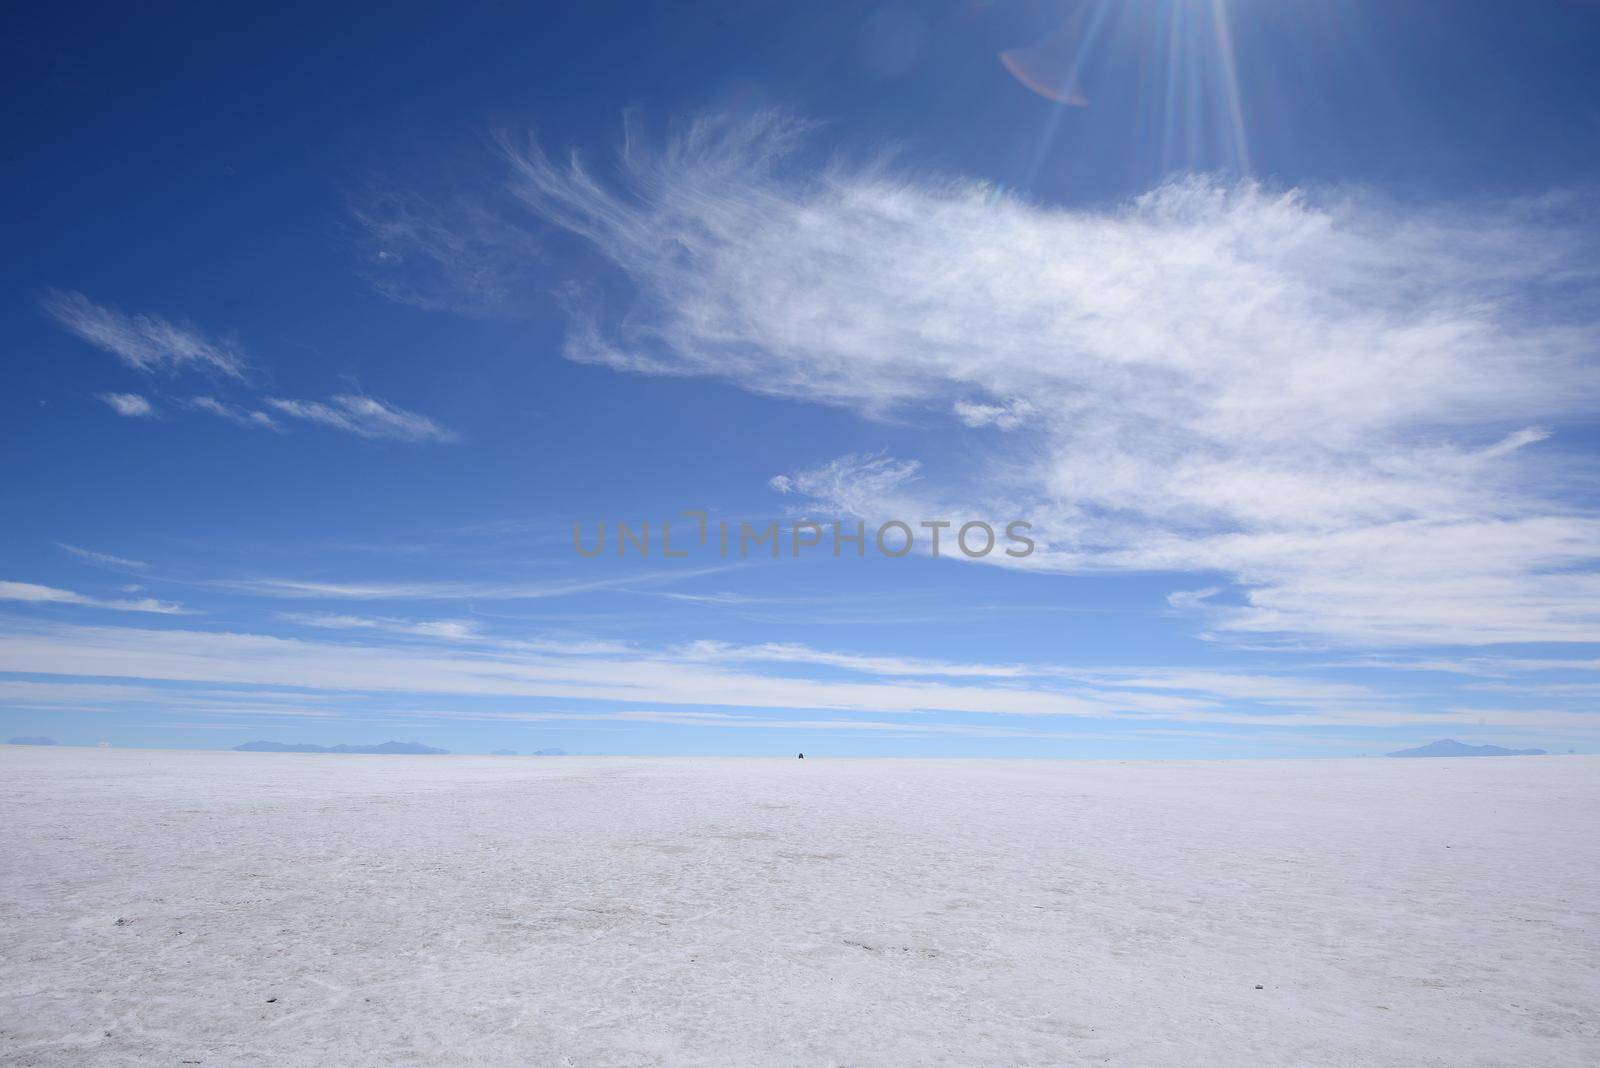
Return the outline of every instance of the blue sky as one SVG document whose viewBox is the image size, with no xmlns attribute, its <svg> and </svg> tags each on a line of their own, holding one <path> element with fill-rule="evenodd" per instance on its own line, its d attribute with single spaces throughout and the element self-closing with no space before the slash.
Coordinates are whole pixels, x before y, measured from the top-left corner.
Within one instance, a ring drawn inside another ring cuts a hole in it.
<svg viewBox="0 0 1600 1068">
<path fill-rule="evenodd" d="M 0 395 L 0 732 L 88 744 L 221 747 L 259 738 L 334 744 L 413 739 L 463 752 L 555 746 L 578 752 L 1153 757 L 1357 755 L 1446 736 L 1592 752 L 1600 742 L 1600 515 L 1596 509 L 1596 243 L 1592 177 L 1600 160 L 1600 7 L 1582 2 L 994 3 L 296 7 L 242 13 L 214 5 L 56 6 L 6 16 L 8 186 L 0 325 L 8 387 Z M 685 509 L 733 523 L 1028 520 L 1038 548 L 1029 558 L 835 557 L 823 548 L 740 560 L 694 544 L 685 559 L 577 555 L 572 523 L 695 526 Z"/>
</svg>

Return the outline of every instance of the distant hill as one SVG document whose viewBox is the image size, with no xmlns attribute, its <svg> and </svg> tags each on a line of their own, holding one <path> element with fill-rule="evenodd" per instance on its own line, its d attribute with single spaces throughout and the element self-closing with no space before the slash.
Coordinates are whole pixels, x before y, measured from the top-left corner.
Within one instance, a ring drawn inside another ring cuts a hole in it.
<svg viewBox="0 0 1600 1068">
<path fill-rule="evenodd" d="M 7 740 L 7 744 L 20 745 L 53 746 L 58 744 L 55 740 L 47 737 L 14 737 Z"/>
<path fill-rule="evenodd" d="M 286 743 L 266 741 L 256 741 L 235 746 L 233 751 L 252 752 L 319 753 L 413 755 L 445 755 L 448 750 L 426 746 L 419 743 L 391 741 L 376 745 L 350 745 L 324 746 L 302 743 Z"/>
<path fill-rule="evenodd" d="M 1542 749 L 1529 749 L 1515 750 L 1492 745 L 1473 746 L 1450 739 L 1444 739 L 1423 746 L 1389 753 L 1389 757 L 1460 757 L 1545 755 L 1546 751 Z"/>
<path fill-rule="evenodd" d="M 514 756 L 519 755 L 517 751 L 509 749 L 499 749 L 492 751 L 490 755 L 501 756 Z"/>
<path fill-rule="evenodd" d="M 569 755 L 564 749 L 558 748 L 543 748 L 533 752 L 533 756 L 562 756 Z"/>
</svg>

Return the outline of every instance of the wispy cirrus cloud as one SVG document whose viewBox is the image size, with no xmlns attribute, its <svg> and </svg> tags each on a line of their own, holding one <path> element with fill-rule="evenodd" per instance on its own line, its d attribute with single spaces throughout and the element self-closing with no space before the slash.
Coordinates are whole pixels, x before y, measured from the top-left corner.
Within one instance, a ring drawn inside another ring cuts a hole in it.
<svg viewBox="0 0 1600 1068">
<path fill-rule="evenodd" d="M 709 662 L 792 663 L 844 669 L 871 675 L 913 677 L 917 676 L 936 677 L 1009 678 L 1026 676 L 1033 673 L 1018 665 L 958 663 L 922 658 L 872 656 L 821 650 L 796 643 L 768 643 L 745 645 L 713 641 L 698 641 L 684 647 L 678 652 L 684 658 Z"/>
<path fill-rule="evenodd" d="M 112 354 L 134 370 L 149 373 L 197 370 L 215 377 L 244 382 L 251 365 L 236 342 L 212 339 L 190 324 L 178 324 L 152 314 L 129 315 L 90 300 L 83 293 L 51 290 L 40 300 L 43 311 L 71 333 Z M 283 416 L 334 428 L 363 438 L 423 442 L 449 442 L 458 436 L 428 417 L 366 394 L 339 394 L 324 401 L 265 398 L 263 403 Z M 252 428 L 282 430 L 281 424 L 269 412 L 206 395 L 198 395 L 179 402 L 184 407 Z M 129 417 L 152 417 L 156 409 L 145 396 L 131 393 L 101 393 L 97 396 L 117 413 Z"/>
<path fill-rule="evenodd" d="M 239 425 L 258 429 L 281 430 L 280 424 L 265 412 L 246 408 L 224 402 L 210 396 L 195 396 L 188 399 L 185 403 L 189 408 L 216 416 Z"/>
<path fill-rule="evenodd" d="M 740 565 L 726 564 L 706 567 L 650 571 L 591 579 L 553 579 L 541 582 L 490 581 L 328 581 L 270 576 L 202 581 L 195 585 L 272 598 L 362 601 L 499 600 L 541 599 L 596 591 L 646 589 L 731 570 Z"/>
<path fill-rule="evenodd" d="M 426 416 L 406 410 L 369 396 L 358 394 L 335 395 L 326 402 L 271 398 L 266 398 L 265 403 L 281 414 L 340 430 L 368 439 L 385 439 L 415 442 L 447 442 L 457 440 L 457 435 Z"/>
<path fill-rule="evenodd" d="M 328 718 L 340 715 L 334 695 L 309 695 L 301 690 L 292 692 L 258 689 L 224 689 L 146 682 L 90 682 L 58 679 L 42 680 L 0 679 L 0 708 L 48 711 L 103 712 L 132 707 L 150 711 L 271 718 Z"/>
<path fill-rule="evenodd" d="M 57 542 L 58 547 L 81 560 L 99 567 L 115 570 L 129 570 L 142 571 L 150 566 L 142 561 L 87 549 L 64 542 Z"/>
<path fill-rule="evenodd" d="M 154 314 L 128 314 L 94 302 L 80 292 L 51 290 L 41 300 L 42 309 L 65 329 L 91 344 L 115 356 L 126 365 L 141 372 L 171 372 L 195 370 L 220 377 L 243 380 L 250 364 L 242 350 L 232 341 L 213 339 L 190 324 L 173 322 Z"/>
<path fill-rule="evenodd" d="M 132 418 L 152 418 L 156 413 L 154 408 L 148 400 L 139 394 L 125 393 L 99 393 L 97 397 L 119 415 Z"/>
<path fill-rule="evenodd" d="M 261 402 L 282 416 L 331 428 L 371 440 L 385 439 L 417 443 L 456 441 L 458 436 L 428 417 L 366 395 L 345 394 L 322 401 L 264 398 Z M 230 403 L 208 396 L 194 396 L 184 405 L 245 427 L 283 432 L 287 429 L 280 419 L 266 411 Z"/>
<path fill-rule="evenodd" d="M 1229 578 L 1222 595 L 1186 601 L 1213 635 L 1287 636 L 1356 646 L 1600 640 L 1600 515 L 1586 496 L 1562 431 L 1598 401 L 1595 218 L 1573 198 L 1454 206 L 1400 205 L 1366 193 L 1284 190 L 1191 177 L 1117 205 L 1072 207 L 1035 204 L 974 182 L 933 178 L 884 161 L 860 166 L 805 158 L 806 124 L 773 116 L 688 122 L 654 152 L 636 135 L 611 169 L 553 160 L 536 146 L 509 146 L 512 190 L 537 218 L 585 238 L 633 284 L 632 304 L 607 315 L 599 298 L 574 295 L 566 356 L 635 373 L 718 376 L 751 391 L 981 430 L 984 468 L 935 478 L 916 458 L 847 458 L 781 476 L 775 485 L 844 515 L 1028 515 L 1042 547 L 1024 566 L 1067 572 L 1193 572 Z"/>
<path fill-rule="evenodd" d="M 1025 688 L 861 679 L 831 681 L 737 671 L 678 660 L 669 656 L 581 657 L 509 648 L 470 653 L 459 648 L 420 651 L 411 644 L 324 642 L 244 633 L 176 632 L 114 627 L 14 628 L 0 633 L 0 671 L 81 675 L 400 693 L 538 697 L 642 703 L 914 713 L 948 711 L 1036 716 L 1112 715 L 1120 709 L 1199 710 L 1200 704 L 1189 699 L 1143 694 L 1108 702 L 1087 695 Z"/>
<path fill-rule="evenodd" d="M 1327 727 L 1365 729 L 1404 727 L 1440 731 L 1463 726 L 1600 737 L 1600 725 L 1581 702 L 1585 695 L 1531 695 L 1543 703 L 1527 707 L 1484 707 L 1466 691 L 1418 704 L 1324 678 L 1148 668 L 1075 668 L 1056 665 L 979 665 L 842 654 L 795 645 L 737 648 L 578 645 L 485 638 L 469 647 L 447 638 L 430 647 L 412 640 L 330 641 L 249 633 L 157 630 L 129 627 L 45 625 L 0 621 L 0 672 L 147 680 L 148 684 L 279 688 L 279 699 L 315 710 L 322 701 L 368 693 L 382 707 L 401 708 L 437 696 L 618 703 L 634 712 L 674 708 L 671 716 L 741 715 L 762 710 L 793 710 L 809 714 L 906 716 L 905 726 L 946 723 L 941 714 L 1021 717 L 1031 731 L 1058 717 L 1134 724 L 1203 724 L 1276 730 Z M 229 700 L 206 700 L 207 711 L 224 712 Z M 807 666 L 827 668 L 824 676 L 800 670 Z M 292 688 L 301 695 L 293 701 L 280 691 Z M 416 712 L 447 719 L 450 712 Z"/>
<path fill-rule="evenodd" d="M 7 601 L 38 604 L 64 604 L 122 611 L 164 614 L 184 614 L 182 605 L 147 598 L 128 600 L 95 598 L 67 590 L 31 583 L 8 581 L 0 581 L 0 601 Z"/>
<path fill-rule="evenodd" d="M 428 620 L 413 620 L 390 618 L 378 618 L 329 613 L 277 613 L 277 618 L 297 624 L 321 629 L 354 631 L 367 630 L 439 640 L 470 640 L 479 637 L 479 629 L 475 621 L 458 619 Z"/>
<path fill-rule="evenodd" d="M 351 214 L 361 254 L 360 271 L 376 290 L 392 301 L 426 309 L 476 314 L 516 311 L 514 299 L 530 282 L 528 267 L 537 250 L 537 242 L 488 201 L 459 193 L 441 203 L 386 185 L 368 189 L 352 203 Z"/>
<path fill-rule="evenodd" d="M 700 640 L 673 651 L 686 660 L 733 663 L 795 664 L 834 668 L 870 676 L 990 679 L 1067 680 L 1108 693 L 1124 691 L 1162 691 L 1216 701 L 1248 701 L 1287 707 L 1348 710 L 1366 707 L 1394 707 L 1397 695 L 1354 683 L 1287 673 L 1280 669 L 1250 673 L 1162 667 L 1074 667 L 1035 664 L 954 662 L 930 658 L 873 656 L 819 649 L 797 643 L 765 643 L 749 645 Z"/>
<path fill-rule="evenodd" d="M 1060 732 L 1040 729 L 921 721 L 893 721 L 839 718 L 787 719 L 770 715 L 641 709 L 625 711 L 590 713 L 571 711 L 545 712 L 461 712 L 441 710 L 400 711 L 395 714 L 403 718 L 586 724 L 650 724 L 701 728 L 819 732 L 874 733 L 900 735 L 1002 738 L 1061 738 Z"/>
</svg>

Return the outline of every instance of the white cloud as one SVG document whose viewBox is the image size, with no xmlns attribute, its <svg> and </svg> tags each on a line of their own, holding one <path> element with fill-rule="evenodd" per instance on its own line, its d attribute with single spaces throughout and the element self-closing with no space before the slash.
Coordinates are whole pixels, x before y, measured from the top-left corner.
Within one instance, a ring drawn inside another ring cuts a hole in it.
<svg viewBox="0 0 1600 1068">
<path fill-rule="evenodd" d="M 285 415 L 317 423 L 370 439 L 389 439 L 417 442 L 443 442 L 456 440 L 456 435 L 425 416 L 404 410 L 367 395 L 336 395 L 327 402 L 266 398 L 265 403 Z"/>
<path fill-rule="evenodd" d="M 193 326 L 176 324 L 152 314 L 127 315 L 112 308 L 96 304 L 79 292 L 50 291 L 42 301 L 43 310 L 70 332 L 113 355 L 130 367 L 143 372 L 194 370 L 242 380 L 249 364 L 241 350 L 234 343 L 210 339 Z"/>
<path fill-rule="evenodd" d="M 505 649 L 468 652 L 458 648 L 422 652 L 410 644 L 391 646 L 294 640 L 256 634 L 159 631 L 110 627 L 72 627 L 0 631 L 0 670 L 77 676 L 86 675 L 398 693 L 444 693 L 618 701 L 635 703 L 898 712 L 956 711 L 1020 715 L 1112 715 L 1123 709 L 1176 710 L 1200 707 L 1198 702 L 1161 695 L 1136 695 L 1111 701 L 1044 689 L 959 686 L 928 682 L 826 681 L 732 671 L 665 657 L 578 657 Z"/>
<path fill-rule="evenodd" d="M 538 217 L 586 238 L 634 284 L 635 303 L 607 320 L 593 298 L 573 295 L 568 357 L 641 373 L 719 376 L 752 391 L 846 406 L 871 417 L 956 418 L 997 438 L 988 468 L 957 481 L 892 457 L 850 458 L 776 479 L 774 487 L 853 515 L 1027 516 L 1042 548 L 1022 566 L 1069 571 L 1180 571 L 1227 575 L 1237 596 L 1195 602 L 1213 633 L 1288 635 L 1359 645 L 1600 640 L 1600 520 L 1570 489 L 1580 483 L 1551 430 L 1594 409 L 1600 390 L 1592 348 L 1597 326 L 1582 299 L 1596 281 L 1589 220 L 1560 199 L 1458 208 L 1403 206 L 1365 195 L 1319 195 L 1190 177 L 1123 204 L 1097 208 L 1040 206 L 976 184 L 896 172 L 890 164 L 803 166 L 804 125 L 769 116 L 755 121 L 704 119 L 686 126 L 657 153 L 631 138 L 613 186 L 575 160 L 558 166 L 536 148 L 510 150 L 514 191 Z"/>
<path fill-rule="evenodd" d="M 702 644 L 681 648 L 617 647 L 611 643 L 501 641 L 487 636 L 467 647 L 452 639 L 421 646 L 413 637 L 390 643 L 287 639 L 268 635 L 0 622 L 0 672 L 292 689 L 300 694 L 274 697 L 312 716 L 357 694 L 390 695 L 377 703 L 393 710 L 395 695 L 429 695 L 613 702 L 650 709 L 679 705 L 676 715 L 725 714 L 771 709 L 910 716 L 927 723 L 938 713 L 1230 725 L 1266 728 L 1425 726 L 1429 731 L 1469 725 L 1558 730 L 1593 736 L 1600 727 L 1593 715 L 1552 696 L 1544 708 L 1479 708 L 1464 693 L 1460 704 L 1437 711 L 1437 693 L 1425 708 L 1354 685 L 1321 678 L 1152 668 L 1073 668 L 1051 665 L 978 665 L 834 653 L 795 645 L 744 647 Z M 213 698 L 188 693 L 186 710 L 223 714 L 269 708 L 266 696 L 217 692 Z M 782 666 L 810 665 L 829 669 L 825 679 L 797 673 Z M 775 664 L 778 669 L 756 670 L 746 665 Z M 696 709 L 728 709 L 729 713 L 692 712 Z"/>
<path fill-rule="evenodd" d="M 796 643 L 769 643 L 747 646 L 715 641 L 699 641 L 683 647 L 679 653 L 687 659 L 728 662 L 796 663 L 839 668 L 871 675 L 1000 678 L 1037 674 L 1017 665 L 995 665 L 945 662 L 923 658 L 869 656 L 820 650 Z"/>
<path fill-rule="evenodd" d="M 1024 400 L 1018 399 L 1005 405 L 983 404 L 960 400 L 955 402 L 952 409 L 957 418 L 970 427 L 977 428 L 992 426 L 1001 430 L 1012 430 L 1023 425 L 1036 413 L 1032 405 Z"/>
<path fill-rule="evenodd" d="M 208 413 L 236 424 L 258 429 L 281 430 L 280 425 L 267 413 L 224 403 L 213 397 L 207 396 L 196 396 L 190 398 L 185 404 L 192 409 Z"/>
<path fill-rule="evenodd" d="M 63 542 L 57 542 L 60 548 L 86 562 L 96 566 L 117 570 L 146 570 L 149 565 L 145 562 L 87 549 Z M 125 592 L 137 591 L 138 587 L 125 588 Z"/>
<path fill-rule="evenodd" d="M 473 621 L 456 619 L 418 621 L 401 619 L 360 617 L 351 615 L 318 613 L 278 613 L 278 618 L 304 626 L 336 630 L 374 630 L 389 633 L 444 640 L 471 640 L 478 637 L 478 626 Z"/>
<path fill-rule="evenodd" d="M 8 709 L 61 710 L 104 712 L 134 705 L 148 711 L 172 711 L 187 714 L 226 715 L 277 718 L 332 717 L 341 714 L 333 708 L 340 703 L 336 694 L 321 695 L 255 689 L 231 690 L 164 684 L 87 682 L 74 680 L 0 680 L 0 705 Z"/>
<path fill-rule="evenodd" d="M 148 400 L 141 395 L 129 393 L 101 393 L 95 395 L 118 414 L 127 417 L 138 418 L 143 417 L 147 418 L 155 416 L 155 410 Z"/>
<path fill-rule="evenodd" d="M 850 718 L 794 720 L 767 716 L 709 712 L 642 710 L 594 713 L 569 712 L 526 713 L 508 712 L 464 712 L 425 710 L 396 712 L 398 716 L 408 718 L 503 722 L 620 723 L 638 723 L 723 729 L 796 730 L 811 732 L 842 731 L 901 735 L 1027 738 L 1062 738 L 1061 731 L 917 721 L 876 721 Z"/>
<path fill-rule="evenodd" d="M 185 610 L 179 605 L 154 599 L 124 600 L 108 600 L 94 598 L 66 590 L 31 583 L 0 581 L 0 601 L 8 601 L 41 604 L 45 603 L 83 606 L 114 610 L 166 614 L 181 614 Z"/>
<path fill-rule="evenodd" d="M 175 324 L 158 316 L 144 314 L 130 315 L 94 303 L 81 293 L 50 291 L 41 303 L 45 312 L 72 333 L 114 355 L 130 367 L 143 372 L 198 370 L 214 375 L 243 381 L 250 364 L 235 343 L 210 339 L 193 326 Z M 339 429 L 364 438 L 420 442 L 455 440 L 456 435 L 426 416 L 403 409 L 373 397 L 345 393 L 321 402 L 267 397 L 264 403 L 283 415 Z M 195 396 L 183 402 L 186 407 L 253 428 L 279 430 L 281 425 L 267 412 L 224 402 L 213 396 Z M 155 410 L 143 396 L 129 393 L 104 393 L 98 397 L 123 416 L 150 417 Z"/>
<path fill-rule="evenodd" d="M 681 570 L 660 570 L 594 579 L 568 579 L 539 582 L 461 582 L 439 581 L 333 582 L 271 577 L 214 580 L 198 584 L 207 587 L 276 598 L 366 601 L 406 600 L 506 600 L 539 599 L 605 590 L 628 590 L 674 583 L 730 570 L 738 565 L 729 564 Z"/>
<path fill-rule="evenodd" d="M 1346 707 L 1356 704 L 1392 704 L 1394 698 L 1355 684 L 1270 673 L 1250 674 L 1153 667 L 1106 668 L 951 662 L 927 658 L 874 656 L 822 650 L 796 643 L 771 643 L 744 645 L 702 640 L 680 648 L 676 653 L 684 659 L 714 662 L 795 663 L 842 669 L 867 675 L 899 677 L 952 677 L 1002 679 L 1069 679 L 1103 690 L 1165 690 L 1224 700 L 1239 699 L 1301 705 L 1334 702 Z"/>
<path fill-rule="evenodd" d="M 879 455 L 847 455 L 810 469 L 772 478 L 768 484 L 775 490 L 826 502 L 830 509 L 848 515 L 877 515 L 916 520 L 923 506 L 912 491 L 919 479 L 920 462 L 902 461 Z"/>
<path fill-rule="evenodd" d="M 439 205 L 412 193 L 381 187 L 370 191 L 351 207 L 361 253 L 361 272 L 382 295 L 399 303 L 466 314 L 480 314 L 512 309 L 513 296 L 528 283 L 526 266 L 537 245 L 520 227 L 509 224 L 484 202 L 458 195 Z"/>
</svg>

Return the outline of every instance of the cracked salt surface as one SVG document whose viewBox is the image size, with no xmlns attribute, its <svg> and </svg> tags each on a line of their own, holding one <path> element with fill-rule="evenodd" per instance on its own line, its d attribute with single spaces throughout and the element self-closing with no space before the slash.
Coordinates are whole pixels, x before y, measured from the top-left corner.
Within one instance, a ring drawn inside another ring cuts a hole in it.
<svg viewBox="0 0 1600 1068">
<path fill-rule="evenodd" d="M 1028 1064 L 1577 1065 L 1600 1063 L 1600 757 L 1444 761 L 1094 762 L 425 758 L 0 747 L 0 1062 L 19 1064 L 762 1064 L 827 1065 Z"/>
</svg>

